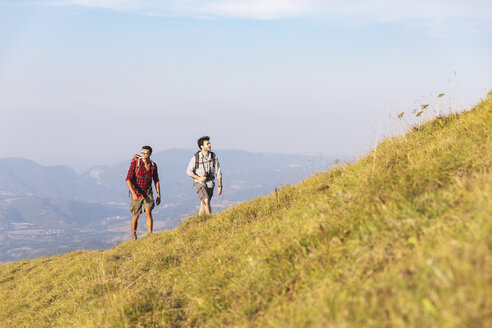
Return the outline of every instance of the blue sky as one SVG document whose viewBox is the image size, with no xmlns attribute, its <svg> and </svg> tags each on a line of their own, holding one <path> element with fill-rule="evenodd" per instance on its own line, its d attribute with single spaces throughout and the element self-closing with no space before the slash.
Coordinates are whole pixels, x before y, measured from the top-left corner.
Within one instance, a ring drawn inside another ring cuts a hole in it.
<svg viewBox="0 0 492 328">
<path fill-rule="evenodd" d="M 26 157 L 44 164 L 67 164 L 79 170 L 128 158 L 144 144 L 150 144 L 156 150 L 171 148 L 194 148 L 196 138 L 210 134 L 214 148 L 299 154 L 350 155 L 363 154 L 380 136 L 401 131 L 401 124 L 394 116 L 405 110 L 407 119 L 420 104 L 430 103 L 433 110 L 463 109 L 476 104 L 492 87 L 492 3 L 485 1 L 301 1 L 292 0 L 250 1 L 198 1 L 66 0 L 0 1 L 0 157 Z M 447 95 L 438 99 L 439 92 Z"/>
</svg>

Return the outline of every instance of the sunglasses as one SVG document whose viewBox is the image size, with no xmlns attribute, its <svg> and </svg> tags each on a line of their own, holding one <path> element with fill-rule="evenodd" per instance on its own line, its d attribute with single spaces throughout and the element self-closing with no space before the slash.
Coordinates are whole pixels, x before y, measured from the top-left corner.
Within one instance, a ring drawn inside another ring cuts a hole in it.
<svg viewBox="0 0 492 328">
<path fill-rule="evenodd" d="M 145 155 L 149 153 L 149 151 L 142 151 L 141 153 Z"/>
</svg>

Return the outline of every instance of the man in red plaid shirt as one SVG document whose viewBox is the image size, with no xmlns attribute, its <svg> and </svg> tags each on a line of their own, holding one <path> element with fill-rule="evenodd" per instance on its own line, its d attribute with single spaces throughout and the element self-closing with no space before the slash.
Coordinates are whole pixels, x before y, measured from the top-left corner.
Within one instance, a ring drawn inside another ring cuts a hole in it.
<svg viewBox="0 0 492 328">
<path fill-rule="evenodd" d="M 139 216 L 142 212 L 142 206 L 144 209 L 147 220 L 146 222 L 148 234 L 152 233 L 153 225 L 152 209 L 154 208 L 154 201 L 152 187 L 152 180 L 154 180 L 155 186 L 157 193 L 156 205 L 159 205 L 161 200 L 160 191 L 160 187 L 158 175 L 157 166 L 150 158 L 153 149 L 149 146 L 143 146 L 141 155 L 139 158 L 136 154 L 132 161 L 127 175 L 126 182 L 132 196 L 132 198 L 130 210 L 132 214 L 131 231 L 132 229 L 132 238 L 137 240 L 137 225 Z"/>
</svg>

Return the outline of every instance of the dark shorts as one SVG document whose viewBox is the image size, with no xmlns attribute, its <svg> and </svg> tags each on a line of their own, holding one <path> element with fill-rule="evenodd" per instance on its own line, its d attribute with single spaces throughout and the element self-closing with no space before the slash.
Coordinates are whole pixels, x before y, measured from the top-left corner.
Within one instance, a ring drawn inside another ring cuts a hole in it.
<svg viewBox="0 0 492 328">
<path fill-rule="evenodd" d="M 144 197 L 142 196 L 134 200 L 132 198 L 130 210 L 133 215 L 140 215 L 142 212 L 142 207 L 145 209 L 150 209 L 151 212 L 155 205 L 154 202 L 153 194 L 149 193 L 148 195 Z"/>
<path fill-rule="evenodd" d="M 208 188 L 205 186 L 199 183 L 196 183 L 195 181 L 195 188 L 196 188 L 199 199 L 203 202 L 206 199 L 211 200 L 213 195 L 213 188 Z"/>
</svg>

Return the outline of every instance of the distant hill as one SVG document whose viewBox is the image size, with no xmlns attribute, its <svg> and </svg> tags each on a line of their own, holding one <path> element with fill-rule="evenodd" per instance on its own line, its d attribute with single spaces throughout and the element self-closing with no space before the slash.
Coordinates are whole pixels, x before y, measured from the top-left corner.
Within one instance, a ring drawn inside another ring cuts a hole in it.
<svg viewBox="0 0 492 328">
<path fill-rule="evenodd" d="M 232 207 L 214 216 L 191 216 L 174 229 L 123 243 L 111 250 L 72 252 L 68 254 L 0 265 L 0 326 L 5 327 L 257 327 L 492 327 L 492 321 L 492 196 L 492 96 L 466 113 L 435 117 L 429 109 L 420 116 L 422 124 L 411 127 L 407 134 L 383 140 L 373 152 L 356 163 L 342 165 L 315 175 L 301 183 L 284 187 L 273 193 Z"/>
<path fill-rule="evenodd" d="M 82 174 L 77 174 L 67 166 L 43 166 L 29 160 L 18 158 L 0 158 L 0 262 L 57 254 L 71 250 L 111 248 L 117 242 L 127 240 L 129 230 L 128 191 L 125 180 L 132 153 L 129 158 L 116 165 L 95 167 Z M 214 199 L 213 206 L 216 212 L 229 207 L 233 204 L 263 195 L 284 184 L 294 183 L 327 166 L 334 158 L 323 158 L 315 156 L 304 156 L 255 153 L 233 150 L 217 150 L 224 175 L 224 194 Z M 198 204 L 192 181 L 185 173 L 189 160 L 195 154 L 193 150 L 170 149 L 156 152 L 151 157 L 158 165 L 163 197 L 163 204 L 155 209 L 155 230 L 172 229 L 179 224 L 180 220 L 192 214 Z"/>
<path fill-rule="evenodd" d="M 56 196 L 68 193 L 72 195 L 77 195 L 79 190 L 82 186 L 78 187 L 77 175 L 73 170 L 66 166 L 55 166 L 49 167 L 40 165 L 30 160 L 19 158 L 5 158 L 0 160 L 0 193 L 4 195 L 15 194 L 13 195 L 24 194 L 37 194 L 47 196 Z"/>
</svg>

